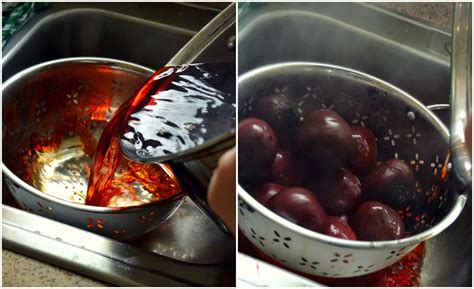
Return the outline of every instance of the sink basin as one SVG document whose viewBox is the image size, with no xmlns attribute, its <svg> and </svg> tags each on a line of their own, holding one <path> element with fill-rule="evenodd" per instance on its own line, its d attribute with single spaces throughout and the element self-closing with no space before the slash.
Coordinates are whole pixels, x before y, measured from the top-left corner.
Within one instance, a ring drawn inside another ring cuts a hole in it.
<svg viewBox="0 0 474 289">
<path fill-rule="evenodd" d="M 8 190 L 3 186 L 2 222 L 3 234 L 3 247 L 84 274 L 111 284 L 122 286 L 233 286 L 235 282 L 235 240 L 224 234 L 188 196 L 176 214 L 154 231 L 137 240 L 126 243 L 110 239 L 33 214 L 18 209 Z M 114 58 L 157 69 L 166 64 L 187 41 L 208 22 L 220 12 L 224 5 L 190 5 L 171 3 L 148 3 L 144 4 L 122 3 L 52 3 L 49 7 L 32 18 L 11 39 L 3 51 L 2 78 L 3 82 L 19 71 L 36 64 L 59 58 L 86 56 Z M 227 48 L 228 39 L 235 34 L 235 26 L 226 31 L 217 39 L 197 58 L 197 62 L 220 61 L 235 62 L 235 52 Z M 183 178 L 192 183 L 199 194 L 206 195 L 205 187 L 190 170 L 183 169 L 187 172 Z"/>
<path fill-rule="evenodd" d="M 389 12 L 373 5 L 360 3 L 246 3 L 239 6 L 239 62 L 238 67 L 240 75 L 252 69 L 265 65 L 288 61 L 302 61 L 328 63 L 346 67 L 367 73 L 393 84 L 409 93 L 426 105 L 449 103 L 450 83 L 450 59 L 449 48 L 451 41 L 450 33 Z M 472 250 L 471 220 L 472 206 L 470 200 L 458 220 L 443 233 L 427 242 L 421 281 L 421 286 L 471 286 Z M 448 125 L 449 113 L 443 112 L 438 115 Z"/>
<path fill-rule="evenodd" d="M 309 5 L 294 3 L 282 5 L 275 3 L 252 3 L 249 7 L 241 9 L 239 19 L 239 75 L 261 65 L 287 61 L 308 61 L 334 64 L 365 72 L 393 84 L 413 95 L 426 104 L 448 103 L 450 84 L 450 56 L 445 46 L 451 42 L 450 34 L 430 27 L 417 25 L 390 14 L 370 5 L 359 3 L 313 3 Z M 306 31 L 311 31 L 310 37 Z"/>
<path fill-rule="evenodd" d="M 167 63 L 175 54 L 201 27 L 195 27 L 196 31 L 163 23 L 159 23 L 99 9 L 81 8 L 74 8 L 56 12 L 30 24 L 31 28 L 23 27 L 28 31 L 23 35 L 19 35 L 22 39 L 13 38 L 4 52 L 2 71 L 2 80 L 5 80 L 17 72 L 32 65 L 50 60 L 67 57 L 91 56 L 113 58 L 127 61 L 151 68 L 158 69 Z M 235 53 L 226 48 L 227 39 L 236 33 L 230 29 L 218 39 L 201 55 L 197 58 L 196 62 L 219 61 L 235 61 Z"/>
</svg>

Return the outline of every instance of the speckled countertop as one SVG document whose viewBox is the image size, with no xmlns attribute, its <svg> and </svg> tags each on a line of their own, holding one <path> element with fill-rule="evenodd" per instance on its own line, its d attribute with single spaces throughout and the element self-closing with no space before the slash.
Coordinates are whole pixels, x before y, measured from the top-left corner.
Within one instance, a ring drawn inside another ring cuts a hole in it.
<svg viewBox="0 0 474 289">
<path fill-rule="evenodd" d="M 2 287 L 28 287 L 32 286 L 37 287 L 53 287 L 57 286 L 74 287 L 103 287 L 107 285 L 91 279 L 51 265 L 2 248 Z"/>
<path fill-rule="evenodd" d="M 393 11 L 398 13 L 402 15 L 406 15 L 421 22 L 433 25 L 434 26 L 446 31 L 450 31 L 452 24 L 453 3 L 442 2 L 438 3 L 425 2 L 403 3 L 394 3 L 386 2 L 384 3 L 378 3 L 377 5 Z"/>
<path fill-rule="evenodd" d="M 102 287 L 107 285 L 98 281 L 65 270 L 31 258 L 3 249 L 2 252 L 2 284 L 4 287 L 15 286 L 20 286 L 24 287 L 33 286 L 37 287 L 44 286 L 68 286 L 77 287 L 79 286 Z M 410 17 L 432 25 L 446 31 L 450 31 L 452 16 L 452 3 L 379 3 L 378 6 L 386 8 L 400 14 L 409 16 Z"/>
</svg>

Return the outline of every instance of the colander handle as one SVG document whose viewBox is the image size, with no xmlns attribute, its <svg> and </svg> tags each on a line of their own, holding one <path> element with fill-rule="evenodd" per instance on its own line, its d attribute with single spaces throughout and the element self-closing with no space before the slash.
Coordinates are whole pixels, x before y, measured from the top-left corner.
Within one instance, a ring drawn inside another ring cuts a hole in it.
<svg viewBox="0 0 474 289">
<path fill-rule="evenodd" d="M 453 156 L 453 167 L 461 190 L 471 188 L 472 175 L 471 171 L 472 167 L 471 148 L 471 136 L 470 132 L 471 120 L 472 105 L 471 94 L 472 72 L 471 66 L 472 58 L 472 14 L 471 3 L 455 3 L 453 17 L 453 33 L 451 63 L 451 95 L 450 99 L 451 107 L 450 146 Z"/>
<path fill-rule="evenodd" d="M 443 112 L 451 114 L 453 113 L 452 108 L 450 104 L 435 104 L 431 105 L 428 105 L 427 108 L 431 110 L 434 113 L 443 121 L 443 117 L 448 117 L 451 115 L 443 115 L 439 112 Z M 465 192 L 469 190 L 470 188 L 470 182 L 465 179 L 461 179 L 457 170 L 455 170 L 456 176 L 456 181 L 458 189 L 461 192 Z M 452 131 L 450 131 L 451 135 L 451 142 L 450 146 L 453 153 L 454 152 L 452 144 L 453 139 L 452 141 L 453 136 L 452 135 Z M 455 155 L 453 155 L 453 161 L 460 161 L 462 160 L 457 160 Z M 444 123 L 447 127 L 451 127 L 453 126 L 448 123 Z M 444 122 L 449 122 L 449 117 L 448 120 Z"/>
<path fill-rule="evenodd" d="M 428 105 L 427 108 L 434 112 L 435 114 L 436 112 L 437 111 L 449 110 L 450 109 L 450 105 L 448 104 L 434 104 L 432 105 Z"/>
<path fill-rule="evenodd" d="M 449 127 L 450 113 L 451 108 L 449 104 L 433 104 L 431 105 L 427 105 L 427 108 L 433 112 L 444 124 L 447 127 Z"/>
</svg>

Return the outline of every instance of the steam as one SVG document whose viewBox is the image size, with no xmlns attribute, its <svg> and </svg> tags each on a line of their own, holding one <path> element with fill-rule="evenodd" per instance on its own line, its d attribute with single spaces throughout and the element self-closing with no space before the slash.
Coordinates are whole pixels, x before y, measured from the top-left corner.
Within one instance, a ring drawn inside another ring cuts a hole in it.
<svg viewBox="0 0 474 289">
<path fill-rule="evenodd" d="M 409 22 L 403 22 L 398 18 L 375 9 L 365 4 L 355 3 L 260 3 L 259 7 L 250 8 L 239 16 L 239 75 L 254 68 L 268 64 L 292 61 L 318 62 L 342 66 L 370 74 L 401 88 L 427 104 L 447 102 L 449 93 L 449 55 L 444 55 L 428 50 L 434 46 L 451 40 L 446 34 Z"/>
</svg>

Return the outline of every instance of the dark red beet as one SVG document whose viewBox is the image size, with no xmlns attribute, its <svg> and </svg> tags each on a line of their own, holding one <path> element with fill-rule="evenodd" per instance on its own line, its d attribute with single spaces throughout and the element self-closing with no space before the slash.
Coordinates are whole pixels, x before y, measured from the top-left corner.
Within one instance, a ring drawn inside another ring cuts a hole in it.
<svg viewBox="0 0 474 289">
<path fill-rule="evenodd" d="M 348 224 L 343 222 L 339 217 L 335 217 L 331 216 L 327 218 L 326 222 L 323 226 L 323 228 L 321 232 L 322 233 L 326 235 L 338 238 L 351 240 L 355 240 L 357 239 L 356 235 L 352 229 L 350 228 Z"/>
<path fill-rule="evenodd" d="M 293 188 L 288 188 L 280 192 L 270 199 L 267 204 L 267 207 L 274 212 L 284 218 L 296 224 L 314 231 L 320 231 L 326 220 L 326 214 L 313 192 L 301 187 L 291 187 Z"/>
<path fill-rule="evenodd" d="M 367 201 L 358 207 L 356 211 L 350 219 L 350 224 L 357 236 L 359 240 L 373 241 L 394 240 L 402 238 L 405 236 L 405 227 L 401 216 L 394 210 L 390 207 L 380 202 L 374 201 Z"/>
<path fill-rule="evenodd" d="M 240 181 L 245 183 L 258 181 L 270 176 L 271 167 L 275 158 L 278 146 L 277 142 L 277 138 L 273 130 L 265 121 L 254 118 L 248 118 L 241 121 L 238 128 L 239 150 L 239 171 Z"/>
<path fill-rule="evenodd" d="M 266 205 L 269 199 L 284 189 L 282 185 L 274 183 L 266 183 L 261 185 L 256 188 L 253 195 L 254 195 L 255 199 L 261 203 L 261 204 Z"/>
<path fill-rule="evenodd" d="M 293 186 L 297 184 L 298 179 L 299 175 L 298 174 L 296 162 L 291 153 L 287 151 L 279 150 L 276 155 L 272 167 L 272 180 L 275 182 L 285 186 Z"/>
<path fill-rule="evenodd" d="M 362 177 L 368 174 L 375 165 L 377 161 L 377 146 L 374 135 L 369 129 L 359 126 L 352 126 L 352 137 L 356 145 L 355 150 L 352 156 L 350 161 L 351 169 L 357 176 Z"/>
<path fill-rule="evenodd" d="M 305 116 L 303 123 L 296 129 L 296 149 L 299 154 L 303 154 L 312 161 L 314 165 L 328 167 L 338 167 L 349 161 L 349 157 L 353 154 L 355 147 L 350 127 L 343 118 L 336 113 L 330 110 L 321 109 L 312 112 Z"/>
<path fill-rule="evenodd" d="M 387 204 L 397 209 L 400 209 L 407 205 L 411 198 L 412 194 L 415 189 L 415 183 L 416 181 L 414 173 L 411 167 L 407 164 L 400 160 L 392 159 L 376 167 L 363 181 L 363 192 L 364 198 L 372 200 L 377 200 Z"/>
<path fill-rule="evenodd" d="M 358 178 L 347 169 L 342 168 L 337 170 L 334 176 L 327 177 L 321 182 L 319 190 L 314 190 L 318 192 L 318 197 L 325 210 L 330 214 L 336 215 L 351 214 L 359 204 L 361 199 L 361 184 Z"/>
<path fill-rule="evenodd" d="M 267 96 L 262 98 L 257 102 L 255 112 L 258 117 L 266 121 L 274 130 L 278 137 L 280 145 L 287 146 L 291 137 L 294 133 L 294 130 L 299 122 L 300 116 L 297 105 L 292 101 L 283 95 L 273 95 L 271 96 Z"/>
<path fill-rule="evenodd" d="M 342 215 L 337 217 L 339 221 L 346 225 L 347 226 L 349 226 L 348 220 L 348 216 L 346 215 Z"/>
</svg>

